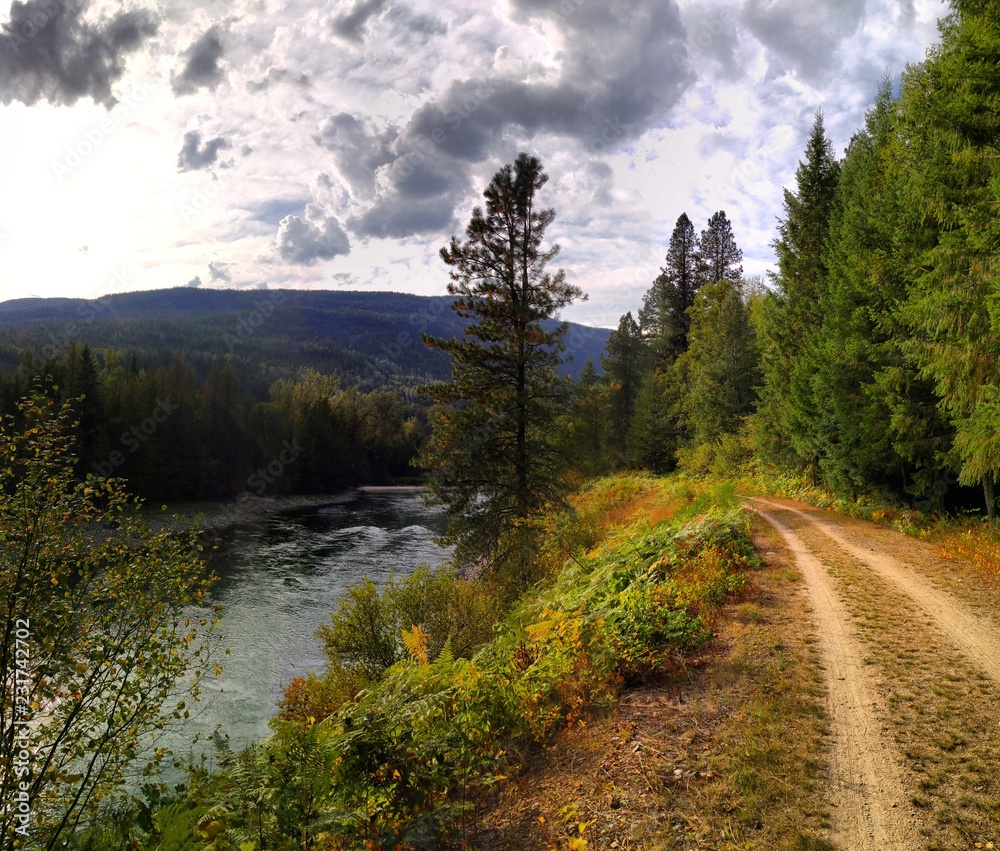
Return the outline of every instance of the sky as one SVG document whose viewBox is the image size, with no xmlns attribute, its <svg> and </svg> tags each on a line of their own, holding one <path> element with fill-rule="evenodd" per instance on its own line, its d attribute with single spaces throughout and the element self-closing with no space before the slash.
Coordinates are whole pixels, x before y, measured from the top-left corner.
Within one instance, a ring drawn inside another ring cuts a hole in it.
<svg viewBox="0 0 1000 851">
<path fill-rule="evenodd" d="M 841 156 L 886 72 L 896 77 L 938 39 L 936 20 L 948 10 L 942 0 L 335 0 L 266 0 L 94 2 L 90 0 L 0 2 L 0 299 L 60 296 L 92 298 L 109 293 L 169 287 L 349 289 L 445 294 L 449 276 L 438 251 L 464 229 L 493 173 L 523 150 L 540 157 L 550 178 L 538 200 L 557 212 L 546 238 L 562 248 L 554 263 L 590 296 L 564 311 L 563 318 L 612 328 L 625 311 L 635 311 L 661 266 L 675 221 L 686 212 L 700 232 L 717 209 L 727 212 L 749 276 L 775 268 L 771 240 L 817 110 L 822 110 L 836 152 Z"/>
</svg>

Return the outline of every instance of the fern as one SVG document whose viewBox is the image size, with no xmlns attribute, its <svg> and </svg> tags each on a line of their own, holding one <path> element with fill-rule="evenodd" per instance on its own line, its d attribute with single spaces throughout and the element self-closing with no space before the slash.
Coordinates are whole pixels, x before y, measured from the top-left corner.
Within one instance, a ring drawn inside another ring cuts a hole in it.
<svg viewBox="0 0 1000 851">
<path fill-rule="evenodd" d="M 159 838 L 156 851 L 195 851 L 203 846 L 196 836 L 195 830 L 204 815 L 203 811 L 186 801 L 181 801 L 162 807 L 153 818 Z"/>
</svg>

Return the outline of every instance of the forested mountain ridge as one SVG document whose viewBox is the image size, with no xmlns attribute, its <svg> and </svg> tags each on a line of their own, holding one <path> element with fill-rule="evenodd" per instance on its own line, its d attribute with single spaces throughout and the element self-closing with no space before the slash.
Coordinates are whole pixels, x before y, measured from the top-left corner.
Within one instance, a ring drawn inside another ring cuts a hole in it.
<svg viewBox="0 0 1000 851">
<path fill-rule="evenodd" d="M 14 369 L 27 349 L 43 360 L 62 356 L 71 343 L 96 349 L 115 349 L 128 356 L 134 353 L 140 366 L 166 366 L 180 350 L 199 376 L 208 373 L 213 359 L 227 356 L 280 372 L 309 366 L 325 374 L 337 373 L 345 384 L 368 389 L 392 387 L 411 388 L 429 380 L 448 378 L 450 366 L 448 357 L 421 344 L 422 333 L 443 337 L 460 336 L 464 322 L 451 311 L 451 298 L 384 292 L 266 290 L 248 291 L 177 288 L 107 295 L 97 299 L 37 298 L 0 302 L 0 367 Z M 572 323 L 567 342 L 572 361 L 564 367 L 565 374 L 577 374 L 588 359 L 597 363 L 610 332 Z"/>
</svg>

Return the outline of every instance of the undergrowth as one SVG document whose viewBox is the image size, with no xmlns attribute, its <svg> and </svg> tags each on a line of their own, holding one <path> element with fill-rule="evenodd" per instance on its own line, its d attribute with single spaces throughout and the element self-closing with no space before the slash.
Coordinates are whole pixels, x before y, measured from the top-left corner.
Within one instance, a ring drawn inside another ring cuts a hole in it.
<svg viewBox="0 0 1000 851">
<path fill-rule="evenodd" d="M 388 664 L 382 671 L 351 669 L 353 657 L 334 654 L 330 665 L 344 675 L 361 674 L 361 691 L 332 687 L 315 699 L 301 692 L 320 687 L 325 674 L 298 683 L 292 711 L 272 722 L 273 736 L 239 755 L 221 751 L 222 768 L 213 773 L 194 768 L 185 786 L 147 806 L 111 841 L 81 836 L 81 847 L 219 851 L 257 851 L 261 849 L 433 848 L 466 847 L 486 793 L 517 770 L 524 757 L 571 725 L 581 725 L 614 702 L 623 683 L 657 675 L 663 668 L 683 664 L 684 653 L 708 639 L 715 614 L 728 595 L 744 586 L 743 570 L 756 563 L 747 514 L 739 508 L 734 488 L 696 489 L 688 484 L 631 475 L 597 481 L 576 496 L 569 510 L 549 518 L 549 548 L 539 557 L 547 577 L 497 624 L 489 641 L 460 655 L 440 631 L 448 619 L 407 624 L 399 604 L 380 610 L 395 634 L 381 655 Z M 349 613 L 340 610 L 323 636 L 348 646 Z M 344 603 L 378 610 L 369 587 Z M 448 584 L 425 572 L 416 579 L 437 593 Z M 398 600 L 411 598 L 404 581 L 393 592 Z M 325 717 L 307 714 L 309 707 L 325 708 Z"/>
</svg>

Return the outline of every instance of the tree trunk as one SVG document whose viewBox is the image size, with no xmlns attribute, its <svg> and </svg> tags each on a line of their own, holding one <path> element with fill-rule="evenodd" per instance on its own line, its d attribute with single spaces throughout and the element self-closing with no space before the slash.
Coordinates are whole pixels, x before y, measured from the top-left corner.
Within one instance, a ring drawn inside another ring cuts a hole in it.
<svg viewBox="0 0 1000 851">
<path fill-rule="evenodd" d="M 994 489 L 993 476 L 988 474 L 983 476 L 983 486 L 988 515 L 988 519 L 992 522 L 995 518 Z"/>
</svg>

